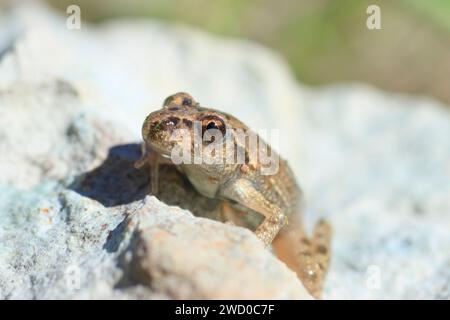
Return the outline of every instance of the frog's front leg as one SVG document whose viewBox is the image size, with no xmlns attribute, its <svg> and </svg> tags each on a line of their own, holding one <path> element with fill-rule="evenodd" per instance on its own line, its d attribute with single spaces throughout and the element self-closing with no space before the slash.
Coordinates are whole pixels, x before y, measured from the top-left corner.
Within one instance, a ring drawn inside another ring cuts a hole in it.
<svg viewBox="0 0 450 320">
<path fill-rule="evenodd" d="M 300 221 L 296 219 L 290 219 L 292 220 L 288 227 L 283 229 L 278 235 L 274 241 L 273 246 L 275 252 L 279 259 L 283 261 L 291 270 L 295 271 L 307 290 L 316 298 L 320 298 L 322 291 L 324 279 L 329 266 L 330 256 L 331 226 L 325 221 L 321 219 L 315 226 L 311 239 L 308 237 Z"/>
<path fill-rule="evenodd" d="M 147 149 L 145 143 L 141 143 L 141 155 L 140 159 L 139 159 L 134 162 L 134 166 L 136 169 L 140 169 L 144 167 L 149 162 L 148 159 L 148 154 Z"/>
<path fill-rule="evenodd" d="M 261 214 L 266 218 L 263 221 L 255 231 L 256 236 L 263 241 L 266 246 L 270 245 L 277 234 L 280 230 L 287 222 L 287 217 L 282 213 L 280 208 L 266 199 L 263 194 L 256 189 L 251 181 L 246 179 L 240 178 L 225 184 L 220 191 L 220 196 L 227 199 L 235 201 L 241 205 Z"/>
<path fill-rule="evenodd" d="M 162 164 L 172 163 L 169 159 L 163 158 L 160 154 L 153 150 L 149 148 L 145 144 L 141 144 L 141 151 L 142 155 L 140 159 L 135 162 L 134 165 L 136 169 L 142 169 L 147 163 L 150 168 L 150 189 L 148 193 L 156 196 L 159 188 L 158 184 L 159 180 L 159 166 Z"/>
</svg>

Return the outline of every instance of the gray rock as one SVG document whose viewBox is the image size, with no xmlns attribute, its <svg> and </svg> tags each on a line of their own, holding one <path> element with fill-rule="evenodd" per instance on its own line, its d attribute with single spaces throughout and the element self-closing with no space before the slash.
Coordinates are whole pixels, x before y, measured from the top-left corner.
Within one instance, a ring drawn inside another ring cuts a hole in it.
<svg viewBox="0 0 450 320">
<path fill-rule="evenodd" d="M 55 192 L 51 185 L 44 190 L 38 190 L 25 194 L 20 192 L 7 195 L 2 203 L 7 207 L 2 209 L 2 257 L 0 291 L 2 298 L 15 299 L 120 298 L 182 298 L 187 299 L 210 298 L 309 298 L 308 294 L 292 272 L 263 247 L 250 231 L 202 218 L 196 218 L 190 213 L 177 207 L 168 207 L 152 196 L 126 205 L 107 208 L 98 202 L 71 191 Z M 16 207 L 19 200 L 24 205 Z"/>
<path fill-rule="evenodd" d="M 332 263 L 325 290 L 325 298 L 409 298 L 450 299 L 450 147 L 450 115 L 448 109 L 432 99 L 389 94 L 358 84 L 348 84 L 313 90 L 299 85 L 282 59 L 257 45 L 241 41 L 218 39 L 188 28 L 150 21 L 116 21 L 94 27 L 84 23 L 79 31 L 65 29 L 65 19 L 36 2 L 14 4 L 0 13 L 0 244 L 0 298 L 19 299 L 100 298 L 104 299 L 163 298 L 309 298 L 296 276 L 262 246 L 249 230 L 201 218 L 208 213 L 217 211 L 219 202 L 199 196 L 173 167 L 162 167 L 160 200 L 146 196 L 148 189 L 148 171 L 133 169 L 133 162 L 139 158 L 140 127 L 146 114 L 159 107 L 165 96 L 177 91 L 190 91 L 202 104 L 219 108 L 235 115 L 254 128 L 280 128 L 280 142 L 277 148 L 290 163 L 305 193 L 307 207 L 306 222 L 310 227 L 319 216 L 327 216 L 334 228 Z"/>
<path fill-rule="evenodd" d="M 348 86 L 322 89 L 311 101 L 311 107 L 307 110 L 311 125 L 302 147 L 309 159 L 304 162 L 310 170 L 304 174 L 309 210 L 320 215 L 329 214 L 335 229 L 334 256 L 326 290 L 328 298 L 400 298 L 449 299 L 450 295 L 448 270 L 450 266 L 450 183 L 450 150 L 447 146 L 450 135 L 450 109 L 428 98 L 382 94 L 364 86 Z M 305 141 L 321 141 L 318 146 Z M 379 286 L 371 283 L 378 278 Z"/>
<path fill-rule="evenodd" d="M 184 299 L 202 298 L 209 299 L 273 299 L 304 298 L 309 296 L 299 283 L 295 274 L 287 271 L 286 267 L 264 249 L 263 245 L 249 230 L 232 226 L 204 218 L 194 218 L 189 212 L 163 206 L 154 198 L 146 197 L 143 208 L 134 213 L 139 216 L 136 238 L 136 248 L 132 247 L 131 273 L 136 282 L 151 286 L 153 290 L 167 294 L 169 298 Z"/>
</svg>

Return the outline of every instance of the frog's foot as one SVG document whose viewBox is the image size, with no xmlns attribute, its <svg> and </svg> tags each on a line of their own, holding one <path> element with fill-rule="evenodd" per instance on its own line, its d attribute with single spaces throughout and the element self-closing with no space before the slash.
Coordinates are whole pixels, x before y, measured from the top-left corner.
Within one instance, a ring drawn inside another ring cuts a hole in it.
<svg viewBox="0 0 450 320">
<path fill-rule="evenodd" d="M 315 227 L 312 237 L 308 238 L 302 227 L 298 224 L 285 229 L 281 231 L 275 240 L 273 246 L 276 254 L 280 259 L 286 263 L 289 268 L 296 272 L 298 276 L 310 294 L 316 298 L 320 298 L 326 273 L 329 265 L 330 257 L 330 251 L 331 229 L 330 225 L 324 220 L 320 220 Z"/>
<path fill-rule="evenodd" d="M 300 242 L 298 255 L 299 265 L 301 272 L 299 275 L 306 288 L 316 298 L 320 298 L 326 273 L 328 269 L 330 260 L 330 254 L 331 226 L 323 220 L 320 220 L 314 229 L 314 230 L 311 240 L 304 233 L 300 238 Z"/>
</svg>

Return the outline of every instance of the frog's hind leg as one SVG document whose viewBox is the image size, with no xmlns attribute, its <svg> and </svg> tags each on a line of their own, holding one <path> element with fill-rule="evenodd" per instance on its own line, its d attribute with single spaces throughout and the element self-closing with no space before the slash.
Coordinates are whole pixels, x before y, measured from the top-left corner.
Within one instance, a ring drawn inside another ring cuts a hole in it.
<svg viewBox="0 0 450 320">
<path fill-rule="evenodd" d="M 323 286 L 324 279 L 329 265 L 331 232 L 331 227 L 326 221 L 322 220 L 316 224 L 312 237 L 308 238 L 301 224 L 294 222 L 289 224 L 286 228 L 282 229 L 274 241 L 273 246 L 275 252 L 279 259 L 286 263 L 289 268 L 296 272 L 298 276 L 310 294 L 316 298 L 320 298 Z"/>
<path fill-rule="evenodd" d="M 246 225 L 244 219 L 243 219 L 247 212 L 237 209 L 231 205 L 227 202 L 226 203 L 225 201 L 221 203 L 220 208 L 220 212 L 219 216 L 220 220 L 221 221 L 228 224 L 237 226 L 246 227 Z"/>
<path fill-rule="evenodd" d="M 238 204 L 256 212 L 264 216 L 264 220 L 257 228 L 254 232 L 257 237 L 267 246 L 269 246 L 282 227 L 287 223 L 287 218 L 276 205 L 267 200 L 265 196 L 255 188 L 252 182 L 246 179 L 239 179 L 229 182 L 231 183 L 223 185 L 220 191 L 223 198 L 234 201 Z"/>
</svg>

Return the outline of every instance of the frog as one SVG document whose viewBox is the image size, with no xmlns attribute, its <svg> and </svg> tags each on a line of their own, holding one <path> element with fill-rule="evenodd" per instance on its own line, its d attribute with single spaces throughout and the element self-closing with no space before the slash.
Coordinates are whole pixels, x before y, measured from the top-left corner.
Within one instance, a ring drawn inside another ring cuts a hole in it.
<svg viewBox="0 0 450 320">
<path fill-rule="evenodd" d="M 316 298 L 321 298 L 326 274 L 330 264 L 331 226 L 323 217 L 315 225 L 311 235 L 307 233 L 303 221 L 303 194 L 287 161 L 283 159 L 263 139 L 258 139 L 258 146 L 262 147 L 279 161 L 276 172 L 271 174 L 262 174 L 263 165 L 256 157 L 251 157 L 248 140 L 235 133 L 244 131 L 255 134 L 250 128 L 234 116 L 216 109 L 202 106 L 187 92 L 178 92 L 166 98 L 161 108 L 148 114 L 142 126 L 142 158 L 136 162 L 136 169 L 149 164 L 151 172 L 150 193 L 156 195 L 158 191 L 158 169 L 161 164 L 171 164 L 186 177 L 195 190 L 203 196 L 220 200 L 223 205 L 221 212 L 222 221 L 238 226 L 249 227 L 265 246 L 271 248 L 276 256 L 295 272 L 309 293 Z M 244 161 L 205 161 L 209 158 L 223 153 L 203 154 L 202 161 L 194 161 L 192 153 L 188 159 L 192 161 L 173 162 L 174 149 L 188 146 L 191 154 L 196 147 L 203 147 L 212 142 L 216 143 L 219 149 L 212 149 L 224 151 L 227 143 L 235 147 L 233 152 L 242 151 L 244 155 Z M 214 131 L 223 135 L 211 135 L 212 139 L 195 140 L 195 130 L 204 138 L 205 132 Z M 175 132 L 184 132 L 190 138 L 182 140 Z M 250 216 L 258 216 L 259 220 L 245 219 Z"/>
</svg>

